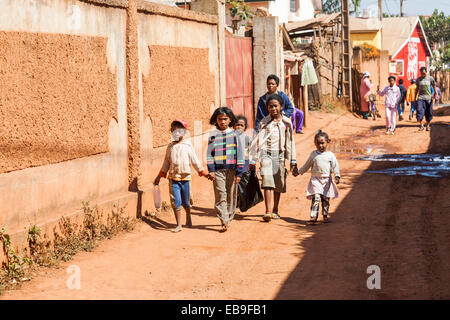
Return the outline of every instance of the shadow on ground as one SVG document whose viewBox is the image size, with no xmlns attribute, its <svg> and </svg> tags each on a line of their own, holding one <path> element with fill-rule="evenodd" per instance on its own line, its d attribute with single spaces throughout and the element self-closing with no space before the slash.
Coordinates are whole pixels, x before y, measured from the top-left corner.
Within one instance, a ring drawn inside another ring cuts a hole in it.
<svg viewBox="0 0 450 320">
<path fill-rule="evenodd" d="M 373 174 L 365 172 L 351 182 L 351 189 L 332 216 L 334 222 L 307 229 L 315 234 L 311 237 L 299 242 L 298 247 L 304 250 L 303 257 L 284 283 L 275 298 L 280 299 L 450 299 L 450 293 L 450 203 L 450 177 L 436 178 L 420 176 L 390 176 L 383 174 Z M 446 122 L 435 122 L 430 133 L 431 141 L 427 153 L 450 155 L 450 125 Z M 369 276 L 366 269 L 373 264 L 381 268 L 381 290 L 369 290 L 366 283 Z M 379 163 L 372 163 L 367 171 L 380 167 Z M 300 221 L 294 228 L 305 230 L 304 224 Z M 384 167 L 389 167 L 391 163 L 383 163 Z"/>
</svg>

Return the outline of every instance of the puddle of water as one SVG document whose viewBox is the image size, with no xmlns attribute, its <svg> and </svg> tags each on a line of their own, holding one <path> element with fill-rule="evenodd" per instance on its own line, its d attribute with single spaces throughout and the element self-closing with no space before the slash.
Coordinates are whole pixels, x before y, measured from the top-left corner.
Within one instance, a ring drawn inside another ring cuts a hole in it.
<svg viewBox="0 0 450 320">
<path fill-rule="evenodd" d="M 432 154 L 385 154 L 383 155 L 370 155 L 362 157 L 354 157 L 358 160 L 390 162 L 408 162 L 414 164 L 410 166 L 404 166 L 392 168 L 388 168 L 379 170 L 371 170 L 365 171 L 371 173 L 384 173 L 392 176 L 399 175 L 404 175 L 408 176 L 413 175 L 421 175 L 423 176 L 440 178 L 450 173 L 450 156 L 446 155 Z"/>
</svg>

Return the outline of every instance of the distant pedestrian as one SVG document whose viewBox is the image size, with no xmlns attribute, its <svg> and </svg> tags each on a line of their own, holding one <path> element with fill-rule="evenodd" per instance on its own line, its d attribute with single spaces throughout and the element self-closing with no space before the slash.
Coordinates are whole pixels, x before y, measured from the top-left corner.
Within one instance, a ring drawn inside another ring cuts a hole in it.
<svg viewBox="0 0 450 320">
<path fill-rule="evenodd" d="M 436 97 L 435 91 L 436 93 L 435 81 L 432 77 L 427 75 L 427 67 L 421 67 L 420 69 L 421 75 L 416 81 L 418 89 L 416 90 L 417 110 L 417 119 L 420 124 L 419 131 L 423 131 L 425 127 L 424 126 L 424 117 L 426 121 L 426 130 L 429 131 L 430 129 L 430 124 L 433 117 L 433 95 L 435 99 Z"/>
<path fill-rule="evenodd" d="M 295 144 L 292 123 L 288 117 L 284 116 L 281 112 L 284 103 L 282 98 L 277 94 L 272 94 L 267 97 L 266 103 L 269 114 L 260 122 L 258 133 L 252 142 L 250 157 L 250 169 L 253 169 L 259 159 L 261 166 L 260 171 L 262 178 L 262 183 L 261 188 L 264 189 L 265 208 L 266 210 L 263 219 L 268 222 L 272 219 L 280 219 L 278 209 L 281 193 L 286 193 L 286 183 L 287 169 L 285 169 L 285 160 L 289 162 L 291 171 L 294 175 L 298 175 L 297 170 Z"/>
<path fill-rule="evenodd" d="M 403 115 L 405 107 L 405 102 L 407 91 L 406 87 L 403 84 L 403 79 L 399 79 L 398 83 L 399 83 L 398 87 L 399 87 L 401 95 L 400 99 L 398 103 L 398 109 L 399 117 L 399 121 L 402 121 L 403 119 Z"/>
<path fill-rule="evenodd" d="M 369 110 L 369 97 L 370 91 L 373 85 L 371 82 L 370 78 L 370 74 L 367 70 L 363 75 L 362 80 L 361 78 L 360 90 L 361 110 L 363 117 L 363 119 L 368 119 L 370 113 Z"/>
<path fill-rule="evenodd" d="M 409 104 L 411 104 L 409 118 L 409 120 L 412 120 L 412 118 L 417 107 L 416 94 L 417 87 L 415 79 L 411 79 L 411 84 L 408 89 L 407 92 L 406 99 L 406 103 L 409 107 Z"/>
<path fill-rule="evenodd" d="M 386 86 L 381 92 L 378 86 L 377 90 L 378 94 L 382 96 L 386 95 L 385 101 L 386 123 L 386 134 L 394 134 L 396 127 L 396 118 L 398 103 L 401 97 L 401 93 L 399 87 L 395 85 L 396 81 L 395 76 L 388 76 L 389 86 Z"/>
<path fill-rule="evenodd" d="M 441 91 L 440 87 L 438 82 L 436 82 L 436 91 L 435 104 L 436 106 L 440 104 L 440 99 L 442 94 Z"/>
<path fill-rule="evenodd" d="M 282 112 L 286 117 L 290 118 L 294 112 L 294 108 L 288 96 L 283 92 L 277 90 L 280 82 L 279 78 L 276 75 L 272 74 L 267 77 L 266 83 L 268 91 L 262 96 L 260 97 L 258 101 L 256 119 L 255 128 L 255 132 L 257 132 L 259 127 L 259 123 L 260 123 L 262 119 L 269 115 L 269 111 L 267 109 L 266 105 L 268 96 L 272 94 L 278 94 L 282 98 L 283 102 Z"/>
<path fill-rule="evenodd" d="M 189 141 L 185 139 L 188 127 L 186 122 L 182 119 L 175 119 L 171 124 L 172 141 L 167 147 L 165 157 L 160 172 L 154 181 L 154 185 L 158 185 L 161 178 L 167 177 L 169 181 L 169 191 L 172 207 L 176 218 L 177 226 L 172 232 L 178 232 L 182 230 L 181 215 L 181 207 L 183 206 L 186 212 L 186 225 L 192 228 L 190 195 L 191 165 L 197 170 L 200 176 L 206 176 L 207 173 L 198 159 L 192 146 Z"/>
<path fill-rule="evenodd" d="M 219 107 L 214 112 L 210 119 L 210 124 L 216 126 L 216 130 L 212 132 L 208 140 L 207 159 L 207 165 L 209 173 L 209 179 L 213 181 L 215 197 L 215 209 L 222 224 L 222 233 L 228 230 L 235 214 L 237 203 L 237 188 L 244 170 L 244 149 L 236 132 L 232 129 L 236 123 L 236 119 L 232 111 L 227 107 Z"/>
<path fill-rule="evenodd" d="M 303 111 L 299 109 L 294 107 L 294 112 L 291 117 L 291 120 L 295 133 L 303 134 L 302 127 L 303 129 L 304 115 Z"/>
<path fill-rule="evenodd" d="M 338 190 L 336 184 L 339 184 L 340 180 L 340 172 L 338 163 L 336 157 L 331 151 L 327 151 L 327 146 L 330 141 L 328 134 L 320 130 L 314 137 L 314 142 L 316 146 L 316 150 L 312 152 L 303 166 L 299 169 L 299 173 L 303 174 L 311 168 L 311 177 L 308 185 L 306 194 L 308 199 L 312 200 L 310 215 L 310 222 L 316 222 L 318 217 L 320 201 L 322 204 L 322 213 L 324 222 L 329 222 L 328 213 L 329 215 L 330 198 L 338 198 Z M 335 183 L 332 178 L 332 173 L 334 173 Z"/>
</svg>

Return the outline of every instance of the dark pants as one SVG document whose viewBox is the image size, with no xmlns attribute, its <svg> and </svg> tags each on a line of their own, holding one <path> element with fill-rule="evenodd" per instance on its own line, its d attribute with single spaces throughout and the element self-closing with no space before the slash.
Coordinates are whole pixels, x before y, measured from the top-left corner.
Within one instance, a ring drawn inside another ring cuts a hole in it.
<svg viewBox="0 0 450 320">
<path fill-rule="evenodd" d="M 426 121 L 429 122 L 432 120 L 433 116 L 433 103 L 431 99 L 429 100 L 423 100 L 419 99 L 417 102 L 417 112 L 416 112 L 418 120 L 422 120 L 425 116 Z"/>
<path fill-rule="evenodd" d="M 403 101 L 398 104 L 398 109 L 399 117 L 403 115 L 405 107 L 405 102 Z"/>
<path fill-rule="evenodd" d="M 409 103 L 411 104 L 410 114 L 412 118 L 412 115 L 413 117 L 415 110 L 416 112 L 417 106 L 417 102 L 414 101 L 414 102 Z"/>
</svg>

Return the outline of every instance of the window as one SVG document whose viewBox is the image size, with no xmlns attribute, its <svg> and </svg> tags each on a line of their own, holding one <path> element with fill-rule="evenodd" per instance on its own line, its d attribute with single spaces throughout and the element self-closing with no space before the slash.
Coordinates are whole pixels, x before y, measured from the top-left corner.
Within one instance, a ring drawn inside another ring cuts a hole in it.
<svg viewBox="0 0 450 320">
<path fill-rule="evenodd" d="M 296 12 L 297 10 L 297 0 L 290 0 L 290 11 L 292 12 Z"/>
<path fill-rule="evenodd" d="M 399 76 L 403 76 L 404 74 L 404 60 L 396 60 L 396 74 Z"/>
</svg>

